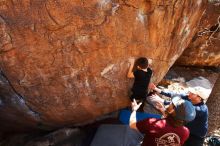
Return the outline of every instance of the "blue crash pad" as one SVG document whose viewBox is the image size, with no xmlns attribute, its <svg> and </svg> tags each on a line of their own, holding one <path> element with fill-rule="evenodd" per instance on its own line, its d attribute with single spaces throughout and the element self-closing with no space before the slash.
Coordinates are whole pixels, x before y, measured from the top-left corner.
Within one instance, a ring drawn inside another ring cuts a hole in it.
<svg viewBox="0 0 220 146">
<path fill-rule="evenodd" d="M 120 111 L 119 116 L 119 120 L 124 124 L 128 125 L 129 124 L 130 114 L 131 116 L 131 111 L 129 110 L 124 109 Z M 161 117 L 162 116 L 158 114 L 154 114 L 139 112 L 137 112 L 136 115 L 137 121 L 140 121 L 147 118 L 155 118 L 160 119 Z"/>
</svg>

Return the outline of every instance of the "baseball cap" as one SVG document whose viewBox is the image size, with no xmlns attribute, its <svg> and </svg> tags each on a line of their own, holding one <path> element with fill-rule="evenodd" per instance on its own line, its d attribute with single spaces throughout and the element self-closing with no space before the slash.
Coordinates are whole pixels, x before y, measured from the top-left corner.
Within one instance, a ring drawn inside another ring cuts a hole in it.
<svg viewBox="0 0 220 146">
<path fill-rule="evenodd" d="M 172 102 L 175 108 L 176 116 L 175 118 L 179 120 L 184 120 L 185 122 L 189 122 L 195 119 L 196 114 L 195 109 L 191 102 L 183 99 L 182 98 L 178 96 L 174 96 L 172 99 Z"/>
<path fill-rule="evenodd" d="M 190 87 L 189 86 L 188 91 L 199 96 L 204 100 L 206 101 L 208 98 L 211 92 L 211 91 L 212 90 L 208 89 L 198 86 L 194 87 Z"/>
<path fill-rule="evenodd" d="M 208 98 L 210 94 L 212 89 L 212 85 L 210 81 L 207 79 L 201 76 L 199 77 L 193 78 L 193 79 L 187 82 L 186 83 L 188 87 L 188 91 L 199 96 L 205 101 L 207 101 Z"/>
</svg>

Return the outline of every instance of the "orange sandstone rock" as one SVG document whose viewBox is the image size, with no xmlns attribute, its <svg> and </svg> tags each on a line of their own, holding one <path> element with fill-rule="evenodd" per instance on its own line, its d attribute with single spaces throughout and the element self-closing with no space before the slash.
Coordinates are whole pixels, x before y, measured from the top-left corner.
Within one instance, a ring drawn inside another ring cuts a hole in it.
<svg viewBox="0 0 220 146">
<path fill-rule="evenodd" d="M 4 115 L 10 114 L 15 109 L 23 109 L 20 107 L 25 106 L 27 110 L 17 110 L 12 117 L 7 119 L 17 123 L 17 113 L 25 115 L 20 119 L 31 118 L 23 125 L 29 125 L 32 127 L 54 127 L 72 124 L 86 123 L 102 115 L 130 105 L 128 94 L 132 82 L 126 76 L 128 69 L 128 58 L 143 56 L 153 59 L 153 64 L 154 76 L 152 81 L 159 82 L 188 45 L 195 33 L 200 19 L 205 8 L 205 2 L 201 0 L 194 1 L 184 0 L 166 1 L 160 0 L 146 1 L 146 5 L 142 7 L 143 2 L 134 0 L 93 0 L 89 1 L 75 0 L 46 0 L 26 0 L 18 1 L 2 0 L 0 4 L 0 66 L 2 72 L 10 83 L 6 88 L 13 88 L 14 94 L 20 94 L 15 99 L 21 98 L 24 104 L 7 102 L 0 107 L 1 115 L 1 119 L 4 120 Z M 11 89 L 6 93 L 0 97 L 11 98 Z M 9 107 L 8 113 L 1 110 Z M 35 114 L 28 114 L 28 109 Z M 37 114 L 37 118 L 32 116 Z"/>
</svg>

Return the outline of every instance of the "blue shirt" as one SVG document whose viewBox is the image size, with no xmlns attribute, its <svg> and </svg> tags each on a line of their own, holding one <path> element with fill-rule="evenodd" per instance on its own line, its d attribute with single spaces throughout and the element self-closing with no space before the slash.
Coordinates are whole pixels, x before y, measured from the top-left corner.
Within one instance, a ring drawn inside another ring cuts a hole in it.
<svg viewBox="0 0 220 146">
<path fill-rule="evenodd" d="M 186 124 L 186 127 L 188 127 L 190 131 L 190 134 L 199 138 L 204 138 L 206 136 L 208 128 L 208 109 L 206 105 L 202 102 L 194 105 L 196 112 L 196 116 L 194 120 Z M 181 97 L 183 99 L 191 101 L 190 100 L 187 94 L 183 93 L 179 93 L 179 94 L 171 92 L 166 91 L 162 91 L 160 94 L 164 95 L 168 97 L 172 97 L 177 95 Z"/>
</svg>

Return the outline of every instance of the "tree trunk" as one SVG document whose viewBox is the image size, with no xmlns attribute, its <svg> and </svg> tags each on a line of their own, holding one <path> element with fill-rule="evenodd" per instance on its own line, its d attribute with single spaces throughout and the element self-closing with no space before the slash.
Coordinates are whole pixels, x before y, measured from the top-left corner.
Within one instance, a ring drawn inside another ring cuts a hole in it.
<svg viewBox="0 0 220 146">
<path fill-rule="evenodd" d="M 211 94 L 207 102 L 207 105 L 209 109 L 209 132 L 212 132 L 217 129 L 220 128 L 220 105 L 219 107 L 220 103 L 220 74 L 215 84 Z"/>
</svg>

